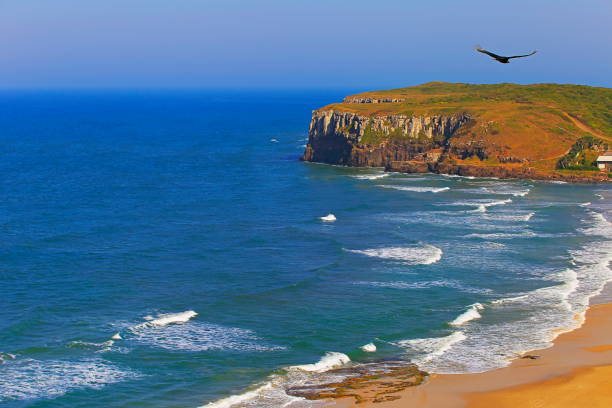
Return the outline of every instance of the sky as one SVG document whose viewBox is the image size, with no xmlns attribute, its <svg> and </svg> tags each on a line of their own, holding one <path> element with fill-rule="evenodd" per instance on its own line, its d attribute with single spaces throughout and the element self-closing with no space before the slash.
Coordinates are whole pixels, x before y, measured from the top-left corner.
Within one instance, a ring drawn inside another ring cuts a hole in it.
<svg viewBox="0 0 612 408">
<path fill-rule="evenodd" d="M 602 0 L 318 0 L 0 0 L 0 88 L 334 88 L 377 89 L 412 85 L 432 81 L 486 83 L 509 82 L 527 83 L 548 82 L 612 86 L 612 0 Z M 502 64 L 474 51 L 475 44 L 503 55 L 525 54 L 535 49 L 539 51 L 535 56 Z"/>
</svg>

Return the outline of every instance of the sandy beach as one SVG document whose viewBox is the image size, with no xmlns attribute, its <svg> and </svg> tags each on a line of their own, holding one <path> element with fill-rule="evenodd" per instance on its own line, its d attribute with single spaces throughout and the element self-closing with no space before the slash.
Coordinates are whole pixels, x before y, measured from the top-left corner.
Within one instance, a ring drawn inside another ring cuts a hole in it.
<svg viewBox="0 0 612 408">
<path fill-rule="evenodd" d="M 593 306 L 587 311 L 585 323 L 577 330 L 562 334 L 554 341 L 553 347 L 528 353 L 538 357 L 534 359 L 524 358 L 515 360 L 507 367 L 483 373 L 451 375 L 432 375 L 424 385 L 408 388 L 395 394 L 384 393 L 387 401 L 356 404 L 354 400 L 340 400 L 335 403 L 336 407 L 352 407 L 403 408 L 408 407 L 441 408 L 468 407 L 472 408 L 539 407 L 571 408 L 580 407 L 612 407 L 612 302 Z M 366 390 L 361 392 L 365 400 L 372 401 L 376 390 Z"/>
</svg>

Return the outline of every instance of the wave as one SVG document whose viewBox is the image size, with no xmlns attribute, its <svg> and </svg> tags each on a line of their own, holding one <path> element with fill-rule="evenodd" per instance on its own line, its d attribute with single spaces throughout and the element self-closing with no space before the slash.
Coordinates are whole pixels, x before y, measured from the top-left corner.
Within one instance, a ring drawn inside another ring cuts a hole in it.
<svg viewBox="0 0 612 408">
<path fill-rule="evenodd" d="M 484 306 L 480 303 L 475 303 L 470 305 L 467 310 L 456 318 L 451 322 L 449 324 L 453 326 L 460 326 L 468 322 L 476 319 L 480 319 L 482 317 L 479 311 L 484 309 Z"/>
<path fill-rule="evenodd" d="M 229 408 L 234 407 L 242 403 L 252 400 L 256 399 L 266 391 L 271 389 L 274 385 L 270 382 L 269 382 L 251 391 L 245 392 L 245 393 L 224 398 L 215 402 L 212 402 L 201 407 L 202 408 Z"/>
<path fill-rule="evenodd" d="M 531 219 L 535 214 L 535 212 L 530 212 L 526 214 L 513 215 L 499 214 L 487 214 L 487 219 L 497 220 L 502 221 L 521 221 L 526 222 L 531 220 Z"/>
<path fill-rule="evenodd" d="M 475 207 L 477 208 L 469 212 L 479 212 L 483 213 L 487 211 L 487 208 L 494 206 L 498 206 L 507 204 L 512 202 L 512 199 L 498 200 L 482 199 L 484 200 L 461 201 L 448 204 L 442 204 L 440 205 L 460 206 Z"/>
<path fill-rule="evenodd" d="M 496 320 L 480 322 L 483 316 L 478 317 L 469 310 L 452 323 L 460 323 L 465 339 L 454 344 L 441 355 L 425 358 L 417 352 L 414 357 L 424 370 L 439 373 L 454 373 L 481 372 L 506 366 L 513 359 L 529 351 L 550 347 L 557 336 L 581 326 L 591 298 L 601 293 L 606 284 L 612 281 L 612 238 L 612 229 L 608 226 L 606 239 L 588 243 L 575 250 L 568 251 L 573 267 L 549 273 L 542 278 L 555 282 L 551 285 L 513 296 L 492 301 L 487 306 L 493 316 L 513 316 L 512 320 Z M 594 216 L 590 223 L 601 224 L 597 230 L 591 231 L 594 238 L 603 232 L 604 222 L 600 217 Z"/>
<path fill-rule="evenodd" d="M 461 175 L 449 174 L 440 173 L 437 175 L 450 178 L 459 178 L 472 179 L 476 179 L 476 177 L 474 176 L 463 176 Z"/>
<path fill-rule="evenodd" d="M 107 341 L 98 343 L 93 342 L 77 341 L 72 341 L 68 343 L 69 348 L 70 347 L 83 348 L 102 348 L 107 349 L 114 345 L 114 341 L 112 339 Z"/>
<path fill-rule="evenodd" d="M 585 227 L 580 228 L 578 231 L 586 235 L 599 236 L 612 238 L 612 223 L 607 220 L 605 216 L 601 213 L 594 211 L 588 211 L 591 218 L 584 221 Z"/>
<path fill-rule="evenodd" d="M 431 187 L 409 186 L 387 185 L 379 185 L 379 187 L 398 190 L 402 191 L 421 192 L 425 192 L 438 193 L 450 190 L 450 187 Z"/>
<path fill-rule="evenodd" d="M 434 280 L 432 281 L 409 282 L 399 281 L 382 282 L 380 281 L 357 281 L 353 283 L 357 285 L 377 287 L 381 288 L 400 289 L 426 289 L 440 287 L 444 287 L 458 290 L 466 293 L 483 294 L 489 294 L 493 292 L 489 289 L 483 288 L 477 288 L 463 285 L 457 281 L 451 280 Z"/>
<path fill-rule="evenodd" d="M 587 207 L 591 205 L 593 203 L 589 202 L 585 202 L 578 205 L 581 207 Z"/>
<path fill-rule="evenodd" d="M 450 350 L 454 345 L 463 341 L 467 338 L 462 331 L 456 331 L 445 337 L 431 338 L 423 338 L 406 340 L 402 340 L 394 343 L 396 345 L 407 350 L 410 353 L 419 355 L 421 356 L 413 360 L 416 364 L 422 366 L 424 362 L 429 361 L 444 354 Z"/>
<path fill-rule="evenodd" d="M 485 193 L 496 195 L 511 195 L 515 197 L 523 197 L 527 196 L 530 192 L 531 188 L 523 186 L 525 189 L 517 189 L 517 185 L 507 184 L 492 184 L 494 185 L 480 187 L 480 190 Z"/>
<path fill-rule="evenodd" d="M 377 350 L 377 348 L 375 344 L 373 343 L 369 343 L 360 347 L 361 350 L 367 352 L 371 353 L 372 352 L 376 352 Z"/>
<path fill-rule="evenodd" d="M 381 174 L 373 174 L 353 175 L 349 176 L 355 178 L 357 179 L 368 180 L 375 180 L 384 178 L 389 176 L 391 174 L 389 173 L 383 173 Z"/>
<path fill-rule="evenodd" d="M 24 359 L 6 362 L 0 366 L 0 402 L 7 402 L 11 400 L 26 400 L 55 398 L 73 390 L 88 388 L 93 389 L 100 389 L 109 384 L 120 382 L 140 377 L 137 372 L 119 367 L 107 361 L 100 359 L 94 359 L 74 361 Z"/>
<path fill-rule="evenodd" d="M 264 344 L 258 336 L 251 330 L 229 327 L 203 322 L 190 322 L 191 318 L 198 314 L 193 311 L 170 314 L 161 314 L 154 318 L 149 317 L 149 321 L 131 327 L 121 336 L 127 341 L 172 350 L 192 351 L 196 352 L 214 350 L 239 351 L 272 351 L 285 349 L 284 347 Z"/>
<path fill-rule="evenodd" d="M 288 369 L 298 370 L 321 373 L 332 369 L 341 367 L 347 364 L 351 361 L 349 357 L 343 353 L 333 352 L 328 352 L 316 363 L 303 365 L 293 366 Z"/>
<path fill-rule="evenodd" d="M 155 318 L 148 316 L 144 318 L 149 321 L 138 325 L 131 328 L 132 330 L 147 327 L 151 327 L 155 326 L 160 327 L 175 323 L 184 323 L 188 321 L 193 317 L 194 317 L 198 314 L 194 311 L 190 310 L 184 312 L 168 314 L 160 314 Z"/>
<path fill-rule="evenodd" d="M 394 247 L 380 248 L 361 250 L 345 250 L 347 251 L 377 258 L 393 260 L 413 265 L 426 265 L 436 263 L 442 258 L 443 252 L 441 249 L 431 245 L 426 245 L 421 247 Z"/>
<path fill-rule="evenodd" d="M 199 408 L 274 408 L 290 406 L 300 401 L 307 401 L 303 398 L 289 395 L 286 391 L 291 388 L 304 386 L 315 387 L 322 384 L 328 384 L 341 381 L 351 374 L 334 372 L 335 369 L 344 367 L 350 364 L 350 358 L 343 353 L 333 352 L 327 352 L 317 363 L 286 367 L 283 374 L 273 374 L 263 383 L 253 390 L 221 399 L 203 406 Z M 312 401 L 309 401 L 308 406 L 312 406 Z"/>
</svg>

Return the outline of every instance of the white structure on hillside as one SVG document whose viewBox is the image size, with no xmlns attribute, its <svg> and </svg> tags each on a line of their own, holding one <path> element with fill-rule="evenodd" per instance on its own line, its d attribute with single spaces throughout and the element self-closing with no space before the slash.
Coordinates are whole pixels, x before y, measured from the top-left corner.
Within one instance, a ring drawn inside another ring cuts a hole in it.
<svg viewBox="0 0 612 408">
<path fill-rule="evenodd" d="M 612 170 L 612 151 L 609 151 L 598 157 L 596 161 L 598 168 L 602 171 L 607 171 Z"/>
</svg>

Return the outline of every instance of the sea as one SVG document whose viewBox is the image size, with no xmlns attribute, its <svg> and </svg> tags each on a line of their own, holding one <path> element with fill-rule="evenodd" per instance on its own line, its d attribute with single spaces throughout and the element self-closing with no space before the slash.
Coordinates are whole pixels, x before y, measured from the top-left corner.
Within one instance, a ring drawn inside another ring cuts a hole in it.
<svg viewBox="0 0 612 408">
<path fill-rule="evenodd" d="M 557 335 L 580 326 L 589 303 L 612 278 L 612 186 L 606 185 L 393 173 L 377 168 L 352 168 L 302 162 L 311 112 L 358 90 L 220 90 L 0 91 L 0 406 L 5 407 L 151 407 L 155 408 L 308 407 L 324 405 L 288 394 L 289 387 L 329 381 L 334 369 L 389 359 L 417 364 L 424 371 L 439 373 L 475 373 L 502 367 L 525 352 L 549 346 Z"/>
</svg>

